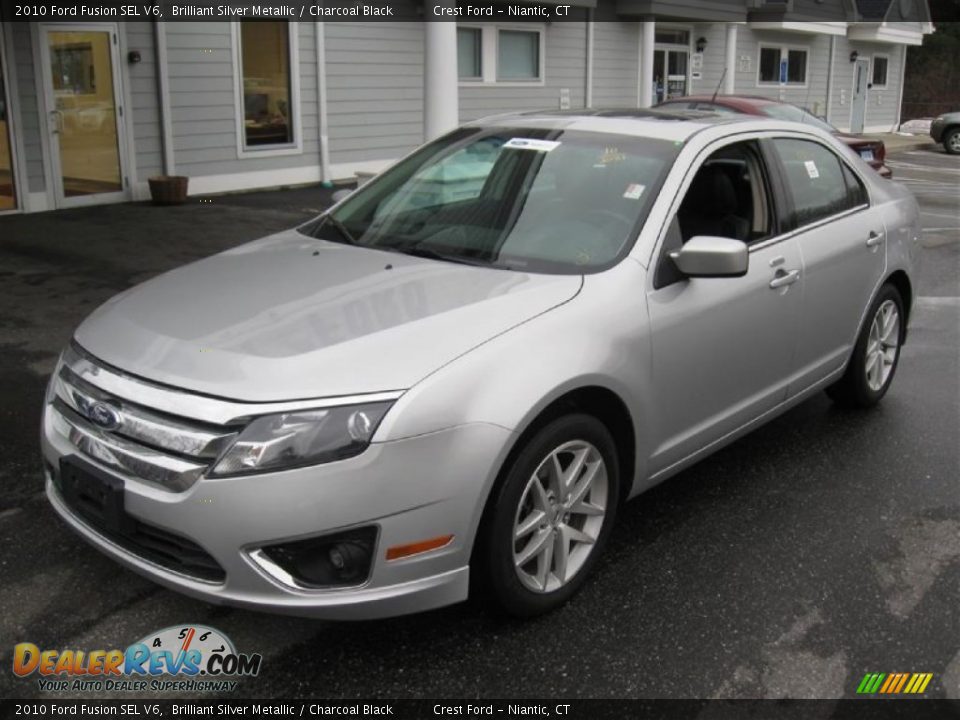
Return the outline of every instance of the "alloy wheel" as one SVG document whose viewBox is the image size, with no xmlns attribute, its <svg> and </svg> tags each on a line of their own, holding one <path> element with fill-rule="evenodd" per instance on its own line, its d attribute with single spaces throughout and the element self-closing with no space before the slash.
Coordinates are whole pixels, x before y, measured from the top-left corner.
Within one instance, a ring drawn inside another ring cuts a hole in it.
<svg viewBox="0 0 960 720">
<path fill-rule="evenodd" d="M 878 392 L 884 387 L 892 372 L 897 359 L 900 337 L 900 318 L 898 308 L 892 300 L 886 300 L 879 307 L 873 319 L 866 348 L 865 369 L 867 384 L 871 391 Z"/>
<path fill-rule="evenodd" d="M 592 552 L 602 529 L 607 507 L 609 485 L 606 464 L 596 447 L 584 440 L 574 440 L 563 444 L 551 451 L 540 463 L 528 481 L 515 514 L 513 533 L 513 561 L 518 576 L 525 588 L 538 593 L 553 592 L 565 586 L 580 570 Z"/>
<path fill-rule="evenodd" d="M 954 132 L 950 137 L 948 141 L 951 150 L 956 153 L 960 153 L 960 132 Z"/>
</svg>

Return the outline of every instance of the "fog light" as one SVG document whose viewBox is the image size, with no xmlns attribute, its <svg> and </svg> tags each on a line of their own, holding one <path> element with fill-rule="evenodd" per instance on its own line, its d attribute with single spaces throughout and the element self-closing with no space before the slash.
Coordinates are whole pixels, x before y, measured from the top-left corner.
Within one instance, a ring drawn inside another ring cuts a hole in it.
<svg viewBox="0 0 960 720">
<path fill-rule="evenodd" d="M 282 581 L 306 588 L 328 588 L 362 584 L 369 577 L 376 540 L 377 528 L 372 526 L 329 535 L 263 547 L 254 558 L 263 568 Z M 267 559 L 275 568 L 268 567 L 260 557 Z M 282 572 L 273 572 L 276 567 Z"/>
</svg>

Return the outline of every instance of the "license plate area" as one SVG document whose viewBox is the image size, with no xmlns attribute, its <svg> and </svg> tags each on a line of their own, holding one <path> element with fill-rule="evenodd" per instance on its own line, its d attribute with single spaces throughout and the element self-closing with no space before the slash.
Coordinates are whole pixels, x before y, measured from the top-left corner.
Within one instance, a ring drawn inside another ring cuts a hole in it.
<svg viewBox="0 0 960 720">
<path fill-rule="evenodd" d="M 96 467 L 75 457 L 71 456 L 60 460 L 59 488 L 69 506 L 92 523 L 111 532 L 122 534 L 129 532 L 132 528 L 132 520 L 126 513 L 124 507 L 124 480 L 102 471 Z"/>
<path fill-rule="evenodd" d="M 870 162 L 874 161 L 875 157 L 873 151 L 870 149 L 865 149 L 860 151 L 860 154 L 863 160 Z"/>
</svg>

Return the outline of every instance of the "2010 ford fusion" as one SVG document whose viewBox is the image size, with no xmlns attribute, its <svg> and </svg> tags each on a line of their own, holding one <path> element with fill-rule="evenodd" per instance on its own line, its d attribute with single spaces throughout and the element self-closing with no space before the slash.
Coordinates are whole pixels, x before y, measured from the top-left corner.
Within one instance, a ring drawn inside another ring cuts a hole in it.
<svg viewBox="0 0 960 720">
<path fill-rule="evenodd" d="M 507 612 L 526 617 L 555 608 L 578 591 L 599 559 L 621 504 L 822 389 L 844 405 L 871 406 L 884 396 L 895 374 L 913 299 L 912 269 L 920 233 L 917 204 L 902 186 L 882 179 L 830 134 L 808 125 L 745 117 L 700 117 L 639 110 L 507 115 L 463 126 L 408 156 L 312 222 L 163 274 L 108 301 L 81 325 L 50 379 L 41 441 L 50 503 L 75 531 L 109 556 L 169 587 L 213 602 L 330 618 L 367 618 L 418 611 L 464 600 L 471 586 L 490 593 Z"/>
</svg>

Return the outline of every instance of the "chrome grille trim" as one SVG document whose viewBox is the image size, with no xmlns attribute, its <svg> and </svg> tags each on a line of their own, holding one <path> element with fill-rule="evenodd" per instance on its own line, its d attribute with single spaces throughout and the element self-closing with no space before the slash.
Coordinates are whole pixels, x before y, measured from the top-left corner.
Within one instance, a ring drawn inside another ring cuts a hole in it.
<svg viewBox="0 0 960 720">
<path fill-rule="evenodd" d="M 207 469 L 207 463 L 192 462 L 135 443 L 118 436 L 103 432 L 87 421 L 58 397 L 52 405 L 52 418 L 54 429 L 63 436 L 84 455 L 104 466 L 125 476 L 151 482 L 171 491 L 180 492 L 192 486 Z"/>
<path fill-rule="evenodd" d="M 150 446 L 180 455 L 213 460 L 236 438 L 239 429 L 216 428 L 202 425 L 181 419 L 158 414 L 132 403 L 111 396 L 77 376 L 70 368 L 64 366 L 56 380 L 56 395 L 83 418 L 88 415 L 87 408 L 97 401 L 105 402 L 114 407 L 121 419 L 120 427 L 114 432 L 131 440 L 142 442 Z"/>
<path fill-rule="evenodd" d="M 64 353 L 64 362 L 77 376 L 112 396 L 120 398 L 136 398 L 139 405 L 163 413 L 180 417 L 188 417 L 196 421 L 217 426 L 244 425 L 255 416 L 306 409 L 313 409 L 396 400 L 403 394 L 403 390 L 312 399 L 271 402 L 243 402 L 195 394 L 143 380 L 106 366 L 72 344 Z"/>
</svg>

